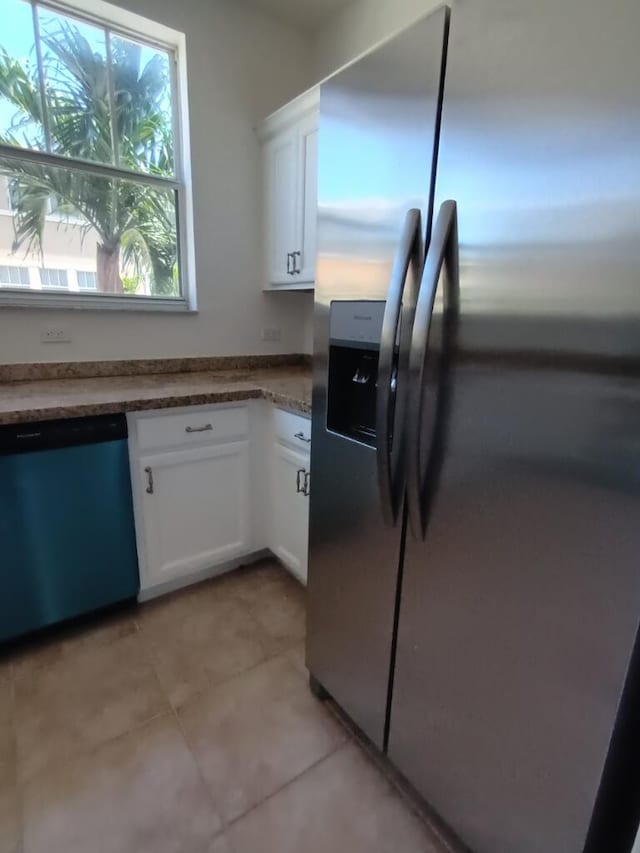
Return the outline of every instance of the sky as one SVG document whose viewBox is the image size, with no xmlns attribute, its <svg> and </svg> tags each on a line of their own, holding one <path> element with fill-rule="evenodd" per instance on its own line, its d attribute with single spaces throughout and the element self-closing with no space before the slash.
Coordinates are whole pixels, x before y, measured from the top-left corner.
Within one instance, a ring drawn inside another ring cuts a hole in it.
<svg viewBox="0 0 640 853">
<path fill-rule="evenodd" d="M 0 33 L 0 46 L 12 57 L 19 60 L 23 67 L 30 65 L 33 70 L 36 66 L 32 5 L 24 0 L 3 0 L 3 18 Z M 75 25 L 91 45 L 94 52 L 106 58 L 105 34 L 102 29 L 72 18 Z M 38 8 L 39 24 L 41 35 L 56 29 L 65 16 L 59 15 L 46 8 Z M 18 112 L 13 104 L 0 96 L 0 132 L 4 133 L 9 129 Z M 157 53 L 162 52 L 144 45 L 141 54 L 141 64 L 142 68 Z M 43 57 L 46 62 L 46 47 L 43 46 Z"/>
</svg>

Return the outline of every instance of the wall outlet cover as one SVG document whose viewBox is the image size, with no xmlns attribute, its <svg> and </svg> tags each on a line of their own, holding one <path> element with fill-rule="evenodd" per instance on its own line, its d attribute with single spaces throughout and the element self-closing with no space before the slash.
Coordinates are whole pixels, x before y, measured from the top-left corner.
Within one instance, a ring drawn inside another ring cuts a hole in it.
<svg viewBox="0 0 640 853">
<path fill-rule="evenodd" d="M 58 326 L 49 326 L 42 329 L 41 334 L 41 343 L 67 343 L 71 341 L 71 334 L 67 328 Z"/>
<path fill-rule="evenodd" d="M 273 328 L 269 327 L 265 327 L 262 331 L 262 340 L 265 342 L 278 342 L 282 340 L 282 329 L 275 327 Z"/>
</svg>

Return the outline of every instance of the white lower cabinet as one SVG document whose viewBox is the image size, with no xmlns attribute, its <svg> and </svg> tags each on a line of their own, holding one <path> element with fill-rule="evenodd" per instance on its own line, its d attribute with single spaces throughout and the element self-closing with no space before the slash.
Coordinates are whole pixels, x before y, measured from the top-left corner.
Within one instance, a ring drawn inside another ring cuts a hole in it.
<svg viewBox="0 0 640 853">
<path fill-rule="evenodd" d="M 248 441 L 217 446 L 183 450 L 141 457 L 139 467 L 143 488 L 143 528 L 146 551 L 146 581 L 148 585 L 161 584 L 182 576 L 189 575 L 248 552 L 250 543 L 249 488 L 249 462 Z"/>
<path fill-rule="evenodd" d="M 271 550 L 291 571 L 302 582 L 306 584 L 309 516 L 309 496 L 310 480 L 308 455 L 290 449 L 276 442 L 274 446 L 272 468 L 272 499 Z"/>
<path fill-rule="evenodd" d="M 141 585 L 140 599 L 146 599 L 230 568 L 235 560 L 254 551 L 251 480 L 253 446 L 251 424 L 251 403 L 238 405 L 197 406 L 132 414 L 129 418 L 129 444 Z"/>
</svg>

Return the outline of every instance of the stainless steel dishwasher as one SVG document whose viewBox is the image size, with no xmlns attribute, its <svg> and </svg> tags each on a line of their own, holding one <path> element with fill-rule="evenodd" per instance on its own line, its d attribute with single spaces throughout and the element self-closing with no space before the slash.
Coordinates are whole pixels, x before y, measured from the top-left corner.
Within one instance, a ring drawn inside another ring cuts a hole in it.
<svg viewBox="0 0 640 853">
<path fill-rule="evenodd" d="M 122 414 L 0 427 L 0 633 L 0 642 L 137 596 L 139 579 L 128 456 L 126 419 Z"/>
</svg>

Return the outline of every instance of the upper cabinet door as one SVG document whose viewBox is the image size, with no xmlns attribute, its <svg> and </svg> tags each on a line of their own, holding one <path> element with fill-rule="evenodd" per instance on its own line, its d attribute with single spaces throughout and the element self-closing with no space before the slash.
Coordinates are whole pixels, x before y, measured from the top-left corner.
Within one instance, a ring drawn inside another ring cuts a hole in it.
<svg viewBox="0 0 640 853">
<path fill-rule="evenodd" d="M 293 254 L 297 240 L 296 233 L 297 210 L 294 201 L 297 191 L 298 151 L 298 139 L 295 130 L 289 130 L 270 139 L 265 145 L 265 231 L 268 285 L 273 286 L 291 285 L 293 278 Z"/>
<path fill-rule="evenodd" d="M 318 129 L 318 119 L 316 113 L 310 113 L 298 125 L 298 184 L 297 203 L 298 247 L 295 262 L 294 275 L 297 283 L 313 284 L 315 280 L 316 254 L 317 183 L 318 178 L 317 159 Z"/>
<path fill-rule="evenodd" d="M 264 121 L 258 132 L 263 144 L 264 185 L 263 229 L 265 244 L 265 265 L 263 289 L 313 289 L 315 278 L 317 187 L 317 158 L 318 92 L 313 90 L 290 103 Z"/>
</svg>

